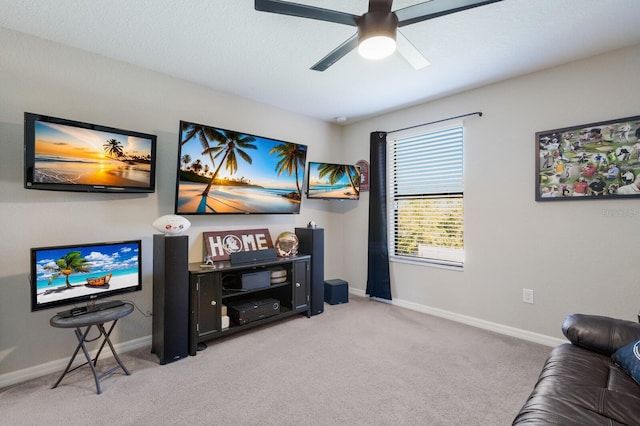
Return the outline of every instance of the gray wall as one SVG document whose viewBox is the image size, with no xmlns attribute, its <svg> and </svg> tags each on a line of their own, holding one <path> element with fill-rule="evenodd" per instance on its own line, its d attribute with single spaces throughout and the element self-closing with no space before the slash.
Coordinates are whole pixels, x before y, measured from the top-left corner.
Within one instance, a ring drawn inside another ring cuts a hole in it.
<svg viewBox="0 0 640 426">
<path fill-rule="evenodd" d="M 393 130 L 480 110 L 485 115 L 465 121 L 465 267 L 463 272 L 397 263 L 391 265 L 393 298 L 400 304 L 507 332 L 516 330 L 560 338 L 560 326 L 565 315 L 576 312 L 603 314 L 635 320 L 640 306 L 640 264 L 637 260 L 638 227 L 640 223 L 640 200 L 619 200 L 541 203 L 534 202 L 535 166 L 535 132 L 636 115 L 640 115 L 640 80 L 637 76 L 640 69 L 640 45 L 506 81 L 395 112 L 348 126 L 343 133 L 345 160 L 357 160 L 368 148 L 368 133 L 375 130 Z M 362 202 L 344 215 L 345 249 L 355 265 L 366 265 L 366 241 L 357 236 L 367 234 L 367 193 Z M 345 279 L 363 291 L 366 285 L 366 269 L 345 267 Z M 534 289 L 534 305 L 522 303 L 522 288 Z"/>
<path fill-rule="evenodd" d="M 47 321 L 58 309 L 30 313 L 29 284 L 29 251 L 32 247 L 141 238 L 143 242 L 143 291 L 128 295 L 144 312 L 152 310 L 152 235 L 156 232 L 150 225 L 159 216 L 173 213 L 179 125 L 181 119 L 233 129 L 308 145 L 308 159 L 319 161 L 339 161 L 340 129 L 335 125 L 224 94 L 82 51 L 65 47 L 0 28 L 0 377 L 68 357 L 76 342 L 71 330 L 52 329 Z M 23 115 L 27 111 L 158 135 L 157 193 L 146 195 L 69 193 L 23 189 Z M 300 215 L 273 215 L 206 217 L 190 217 L 190 261 L 201 261 L 203 231 L 269 227 L 273 241 L 281 231 L 292 230 L 313 220 L 326 229 L 328 244 L 326 254 L 328 275 L 341 276 L 343 252 L 340 242 L 340 214 L 323 201 L 304 199 Z M 135 311 L 114 330 L 114 341 L 122 343 L 138 339 L 148 340 L 151 333 L 151 319 Z"/>
</svg>

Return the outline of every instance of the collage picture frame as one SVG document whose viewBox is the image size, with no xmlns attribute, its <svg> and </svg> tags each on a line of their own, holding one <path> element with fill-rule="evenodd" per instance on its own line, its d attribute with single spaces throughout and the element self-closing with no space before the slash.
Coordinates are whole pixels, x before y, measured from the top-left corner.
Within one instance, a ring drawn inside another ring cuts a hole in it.
<svg viewBox="0 0 640 426">
<path fill-rule="evenodd" d="M 551 130 L 536 132 L 535 136 L 536 150 L 536 201 L 636 198 L 640 198 L 640 115 L 629 117 Z"/>
</svg>

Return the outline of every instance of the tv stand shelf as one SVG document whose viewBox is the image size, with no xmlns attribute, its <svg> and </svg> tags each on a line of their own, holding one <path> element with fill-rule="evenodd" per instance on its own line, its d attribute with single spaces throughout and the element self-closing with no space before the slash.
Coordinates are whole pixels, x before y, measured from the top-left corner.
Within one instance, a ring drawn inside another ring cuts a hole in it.
<svg viewBox="0 0 640 426">
<path fill-rule="evenodd" d="M 216 262 L 212 265 L 203 266 L 199 263 L 189 264 L 189 355 L 196 355 L 197 350 L 203 347 L 205 342 L 292 316 L 303 314 L 310 316 L 310 255 L 301 255 L 267 261 L 259 261 L 233 265 L 228 261 Z M 224 305 L 229 310 L 229 305 L 258 300 L 276 299 L 280 307 L 277 313 L 240 324 L 230 321 L 229 327 L 223 328 L 222 314 Z M 256 288 L 242 289 L 242 275 L 277 269 L 286 270 L 286 281 Z"/>
<path fill-rule="evenodd" d="M 265 288 L 254 289 L 250 290 L 245 290 L 227 289 L 223 287 L 221 296 L 222 300 L 233 298 L 237 296 L 243 295 L 247 295 L 251 294 L 265 290 Z M 292 285 L 288 281 L 287 282 L 275 284 L 271 284 L 269 288 L 272 289 Z"/>
</svg>

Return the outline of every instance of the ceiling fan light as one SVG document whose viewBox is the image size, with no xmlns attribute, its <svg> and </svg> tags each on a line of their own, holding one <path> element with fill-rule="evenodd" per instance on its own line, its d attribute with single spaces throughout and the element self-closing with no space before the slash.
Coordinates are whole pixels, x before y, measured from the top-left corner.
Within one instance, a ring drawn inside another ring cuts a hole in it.
<svg viewBox="0 0 640 426">
<path fill-rule="evenodd" d="M 394 52 L 396 48 L 396 42 L 392 37 L 381 35 L 374 36 L 364 39 L 359 43 L 358 50 L 359 54 L 366 59 L 375 60 L 386 58 Z"/>
<path fill-rule="evenodd" d="M 357 23 L 358 29 L 358 52 L 363 58 L 376 60 L 385 58 L 392 54 L 396 48 L 396 38 L 398 22 L 398 18 L 394 13 L 374 10 L 365 14 L 359 18 Z"/>
</svg>

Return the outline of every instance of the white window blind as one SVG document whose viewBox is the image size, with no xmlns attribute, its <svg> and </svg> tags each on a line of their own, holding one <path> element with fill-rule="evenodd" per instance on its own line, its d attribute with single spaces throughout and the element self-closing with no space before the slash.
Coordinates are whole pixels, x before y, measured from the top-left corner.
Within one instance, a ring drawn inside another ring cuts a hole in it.
<svg viewBox="0 0 640 426">
<path fill-rule="evenodd" d="M 456 126 L 406 137 L 401 137 L 388 141 L 389 197 L 389 236 L 391 257 L 397 260 L 407 260 L 461 267 L 464 260 L 464 248 L 463 231 L 464 227 L 463 204 L 464 175 L 463 170 L 463 126 Z"/>
</svg>

